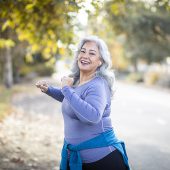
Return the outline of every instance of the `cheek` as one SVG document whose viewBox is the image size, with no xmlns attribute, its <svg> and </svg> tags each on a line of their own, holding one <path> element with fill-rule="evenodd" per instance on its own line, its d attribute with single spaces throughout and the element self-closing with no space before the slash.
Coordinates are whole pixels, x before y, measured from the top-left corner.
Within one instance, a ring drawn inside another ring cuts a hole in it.
<svg viewBox="0 0 170 170">
<path fill-rule="evenodd" d="M 97 59 L 94 59 L 93 61 L 94 65 L 98 66 L 100 63 L 101 62 Z"/>
<path fill-rule="evenodd" d="M 77 57 L 77 60 L 81 58 L 81 54 L 80 53 Z"/>
</svg>

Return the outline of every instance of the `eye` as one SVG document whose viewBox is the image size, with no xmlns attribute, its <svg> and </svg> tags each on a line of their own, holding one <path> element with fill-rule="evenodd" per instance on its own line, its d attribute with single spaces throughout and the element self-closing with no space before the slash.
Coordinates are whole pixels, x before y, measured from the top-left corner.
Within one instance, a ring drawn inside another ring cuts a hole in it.
<svg viewBox="0 0 170 170">
<path fill-rule="evenodd" d="M 85 51 L 83 50 L 79 51 L 82 53 L 85 53 Z"/>
<path fill-rule="evenodd" d="M 90 55 L 95 55 L 95 53 L 90 53 Z"/>
</svg>

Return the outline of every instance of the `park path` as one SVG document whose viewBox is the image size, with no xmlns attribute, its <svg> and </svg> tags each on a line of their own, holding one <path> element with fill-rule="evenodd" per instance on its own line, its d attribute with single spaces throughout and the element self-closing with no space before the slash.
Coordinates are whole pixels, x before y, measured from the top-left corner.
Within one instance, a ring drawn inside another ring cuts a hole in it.
<svg viewBox="0 0 170 170">
<path fill-rule="evenodd" d="M 60 107 L 60 103 L 49 97 L 41 92 L 35 87 L 34 83 L 24 84 L 29 87 L 27 92 L 15 94 L 11 99 L 11 101 L 13 108 L 13 113 L 4 120 L 3 123 L 0 123 L 0 170 L 59 170 L 60 155 L 60 151 L 62 146 L 63 140 L 63 125 Z"/>
<path fill-rule="evenodd" d="M 45 94 L 41 93 L 38 89 L 35 89 L 34 82 L 25 85 L 28 86 L 28 91 L 14 95 L 11 100 L 11 102 L 14 108 L 13 113 L 5 119 L 3 123 L 0 123 L 0 170 L 59 170 L 60 153 L 63 141 L 63 124 L 61 112 L 60 103 L 51 98 Z M 170 92 L 159 89 L 152 89 L 137 85 L 130 85 L 118 82 L 117 84 L 115 96 L 112 102 L 112 120 L 115 131 L 118 137 L 124 140 L 126 144 L 129 160 L 133 170 L 169 170 L 170 164 L 170 147 L 169 143 L 170 139 L 170 107 L 169 103 L 170 99 Z"/>
<path fill-rule="evenodd" d="M 153 87 L 147 87 L 142 85 L 128 84 L 123 83 L 119 82 L 117 84 L 115 96 L 112 102 L 112 119 L 113 125 L 118 136 L 125 141 L 130 162 L 134 170 L 169 170 L 170 168 L 170 112 L 170 91 L 166 89 Z"/>
</svg>

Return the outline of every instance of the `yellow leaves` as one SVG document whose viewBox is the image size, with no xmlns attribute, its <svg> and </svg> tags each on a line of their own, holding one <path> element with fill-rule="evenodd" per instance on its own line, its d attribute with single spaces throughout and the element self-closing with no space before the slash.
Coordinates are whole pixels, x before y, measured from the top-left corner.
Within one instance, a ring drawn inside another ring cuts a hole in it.
<svg viewBox="0 0 170 170">
<path fill-rule="evenodd" d="M 59 38 L 63 44 L 66 44 L 73 39 L 73 24 L 70 17 L 69 12 L 72 11 L 76 13 L 78 9 L 78 5 L 79 1 L 74 1 L 72 2 L 68 0 L 64 1 L 50 0 L 17 0 L 15 3 L 4 1 L 3 19 L 3 23 L 1 25 L 1 32 L 9 28 L 12 33 L 6 36 L 12 39 L 16 38 L 18 40 L 17 43 L 26 43 L 26 47 L 30 47 L 29 52 L 30 53 L 27 57 L 28 61 L 32 62 L 31 55 L 35 53 L 41 53 L 43 57 L 48 59 L 51 55 L 55 55 L 58 49 L 60 54 L 63 55 L 65 52 L 65 48 L 62 44 L 61 48 L 57 42 Z M 12 40 L 6 41 L 5 42 L 1 40 L 0 43 L 0 48 L 11 47 L 15 45 Z M 2 13 L 0 15 L 2 18 Z M 10 9 L 9 7 L 10 4 Z"/>
<path fill-rule="evenodd" d="M 32 52 L 36 52 L 40 50 L 40 46 L 37 44 L 33 44 L 31 50 L 32 48 Z"/>
<path fill-rule="evenodd" d="M 49 25 L 54 26 L 55 26 L 59 27 L 65 23 L 64 18 L 60 17 L 62 18 L 56 18 L 52 19 L 49 21 Z"/>
<path fill-rule="evenodd" d="M 21 12 L 23 12 L 15 8 L 14 7 L 13 12 L 10 13 L 11 20 L 17 25 L 18 23 L 21 24 L 21 21 L 20 23 L 21 19 L 20 20 Z"/>
<path fill-rule="evenodd" d="M 124 55 L 124 51 L 123 46 L 119 43 L 113 40 L 112 40 L 109 45 L 110 53 L 111 51 L 112 60 L 113 68 L 115 68 L 121 70 L 126 69 L 128 65 L 129 64 L 127 59 L 126 59 Z"/>
<path fill-rule="evenodd" d="M 23 31 L 17 30 L 18 35 L 18 39 L 21 41 L 27 40 L 25 41 L 27 41 L 31 44 L 35 44 L 35 38 L 31 33 L 29 30 L 21 30 Z"/>
<path fill-rule="evenodd" d="M 60 55 L 64 55 L 65 53 L 65 48 L 60 48 L 59 51 Z"/>
<path fill-rule="evenodd" d="M 52 41 L 48 40 L 46 43 L 46 45 L 42 52 L 44 55 L 44 57 L 45 55 L 47 59 L 48 57 L 49 59 L 50 55 L 55 54 L 57 50 L 57 46 L 55 42 L 56 41 Z"/>
<path fill-rule="evenodd" d="M 54 31 L 50 30 L 47 31 L 47 32 L 51 39 L 55 39 L 56 35 L 55 35 Z"/>
<path fill-rule="evenodd" d="M 24 29 L 18 29 L 20 28 L 16 29 L 17 35 L 18 33 L 18 38 L 20 41 L 24 41 L 25 40 L 29 42 L 31 44 L 35 44 L 35 41 L 36 38 L 33 33 L 32 35 L 33 30 L 34 32 L 34 27 L 31 26 L 31 24 L 29 24 L 26 29 L 22 30 Z"/>
<path fill-rule="evenodd" d="M 111 7 L 112 14 L 113 12 L 116 16 L 119 12 L 119 9 L 117 4 L 112 4 Z"/>
<path fill-rule="evenodd" d="M 56 61 L 54 56 L 53 58 L 52 58 L 47 62 L 45 63 L 46 67 L 48 67 L 53 66 Z"/>
<path fill-rule="evenodd" d="M 43 52 L 45 56 L 48 56 L 48 55 L 51 51 L 51 48 L 47 47 L 43 50 Z M 47 58 L 48 58 L 49 57 L 47 57 Z"/>
<path fill-rule="evenodd" d="M 31 53 L 27 53 L 25 57 L 26 62 L 29 63 L 33 63 L 34 61 L 32 56 Z"/>
<path fill-rule="evenodd" d="M 22 33 L 18 34 L 18 38 L 21 42 L 22 41 L 28 38 L 30 36 L 26 33 L 28 32 L 23 32 L 25 31 L 21 32 Z"/>
<path fill-rule="evenodd" d="M 15 46 L 15 42 L 10 39 L 0 39 L 0 48 L 7 48 L 14 47 Z"/>
<path fill-rule="evenodd" d="M 41 24 L 46 24 L 48 21 L 48 17 L 46 16 L 44 16 L 41 21 L 43 23 Z"/>
<path fill-rule="evenodd" d="M 15 26 L 14 22 L 10 21 L 12 20 L 7 20 L 2 26 L 2 31 L 5 31 L 7 27 L 9 27 L 13 28 Z"/>
<path fill-rule="evenodd" d="M 110 8 L 112 13 L 115 15 L 118 15 L 125 12 L 125 7 L 123 3 L 121 2 L 116 2 L 112 4 L 111 4 Z"/>
<path fill-rule="evenodd" d="M 27 26 L 27 30 L 30 31 L 36 31 L 35 25 L 32 23 L 28 23 Z M 36 15 L 36 17 L 37 17 L 37 16 Z"/>
<path fill-rule="evenodd" d="M 32 12 L 33 9 L 35 5 L 33 2 L 32 4 L 30 4 L 26 5 L 25 9 L 28 11 Z"/>
</svg>

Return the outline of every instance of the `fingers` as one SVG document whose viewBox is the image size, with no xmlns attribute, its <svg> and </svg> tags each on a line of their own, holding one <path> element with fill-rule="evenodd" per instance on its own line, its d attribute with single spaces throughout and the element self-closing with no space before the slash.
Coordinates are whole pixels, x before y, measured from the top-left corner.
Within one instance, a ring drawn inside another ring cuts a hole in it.
<svg viewBox="0 0 170 170">
<path fill-rule="evenodd" d="M 35 85 L 38 87 L 42 86 L 40 85 L 47 86 L 47 82 L 45 81 L 38 81 Z"/>
<path fill-rule="evenodd" d="M 62 87 L 67 86 L 72 86 L 73 85 L 73 81 L 74 79 L 70 77 L 65 76 L 61 78 Z"/>
<path fill-rule="evenodd" d="M 67 80 L 68 77 L 64 76 L 61 78 L 61 81 Z"/>
<path fill-rule="evenodd" d="M 39 84 L 35 84 L 37 88 L 40 88 L 40 85 Z"/>
<path fill-rule="evenodd" d="M 46 92 L 48 89 L 48 84 L 44 81 L 40 81 L 35 84 L 38 89 L 39 87 L 42 92 Z"/>
<path fill-rule="evenodd" d="M 47 86 L 45 85 L 40 85 L 40 88 L 44 90 L 47 90 Z"/>
</svg>

